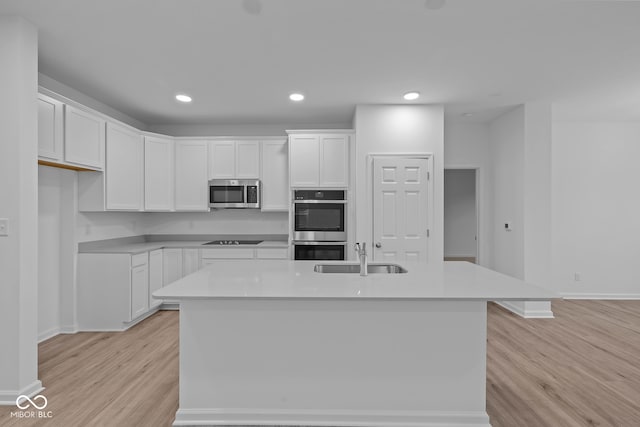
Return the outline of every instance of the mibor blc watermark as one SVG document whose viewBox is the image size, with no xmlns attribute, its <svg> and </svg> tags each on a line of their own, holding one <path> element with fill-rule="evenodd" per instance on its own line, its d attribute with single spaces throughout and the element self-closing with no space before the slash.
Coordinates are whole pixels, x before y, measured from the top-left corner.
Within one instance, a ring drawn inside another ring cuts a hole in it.
<svg viewBox="0 0 640 427">
<path fill-rule="evenodd" d="M 49 419 L 53 417 L 53 411 L 45 411 L 48 403 L 47 398 L 43 395 L 38 395 L 31 398 L 25 395 L 20 395 L 16 400 L 16 405 L 19 410 L 10 412 L 10 418 L 27 419 L 25 418 L 34 419 Z"/>
</svg>

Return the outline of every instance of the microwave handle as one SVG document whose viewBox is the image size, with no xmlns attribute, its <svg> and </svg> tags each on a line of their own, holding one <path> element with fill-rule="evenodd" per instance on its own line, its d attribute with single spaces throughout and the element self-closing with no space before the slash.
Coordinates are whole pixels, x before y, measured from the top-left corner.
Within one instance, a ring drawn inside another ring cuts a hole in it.
<svg viewBox="0 0 640 427">
<path fill-rule="evenodd" d="M 293 246 L 294 245 L 307 245 L 320 246 L 325 245 L 338 246 L 338 245 L 342 246 L 346 246 L 348 242 L 343 242 L 321 241 L 292 241 Z"/>
</svg>

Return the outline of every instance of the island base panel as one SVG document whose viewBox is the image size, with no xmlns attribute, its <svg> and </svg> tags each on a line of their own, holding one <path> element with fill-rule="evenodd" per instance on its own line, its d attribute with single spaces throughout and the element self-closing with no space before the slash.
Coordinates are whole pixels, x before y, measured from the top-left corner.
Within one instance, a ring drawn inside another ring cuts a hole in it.
<svg viewBox="0 0 640 427">
<path fill-rule="evenodd" d="M 285 425 L 308 426 L 483 426 L 491 426 L 486 411 L 486 301 L 376 300 L 210 299 L 206 300 L 182 300 L 180 316 L 180 404 L 174 425 Z"/>
</svg>

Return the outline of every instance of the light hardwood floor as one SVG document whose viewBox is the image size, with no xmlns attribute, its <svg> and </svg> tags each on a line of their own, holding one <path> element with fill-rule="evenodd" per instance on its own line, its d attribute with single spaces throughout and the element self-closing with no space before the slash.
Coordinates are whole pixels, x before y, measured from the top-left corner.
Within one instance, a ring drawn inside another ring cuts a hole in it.
<svg viewBox="0 0 640 427">
<path fill-rule="evenodd" d="M 489 304 L 487 378 L 487 408 L 493 427 L 556 427 L 589 426 L 640 427 L 640 301 L 553 301 L 554 319 L 525 320 L 494 304 Z M 59 426 L 63 427 L 108 426 L 171 426 L 178 404 L 178 312 L 160 312 L 124 333 L 81 333 L 73 335 L 59 335 L 39 345 L 40 377 L 46 387 L 44 394 L 49 400 L 48 410 L 54 411 L 51 420 L 10 419 L 10 411 L 16 411 L 16 407 L 0 407 L 0 426 Z"/>
</svg>

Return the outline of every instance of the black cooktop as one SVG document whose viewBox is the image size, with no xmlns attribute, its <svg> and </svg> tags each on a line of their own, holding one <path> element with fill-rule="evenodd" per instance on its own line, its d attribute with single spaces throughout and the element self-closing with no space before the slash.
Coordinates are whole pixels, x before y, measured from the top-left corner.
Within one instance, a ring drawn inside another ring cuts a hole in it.
<svg viewBox="0 0 640 427">
<path fill-rule="evenodd" d="M 263 240 L 216 240 L 209 242 L 203 244 L 205 245 L 256 245 L 263 242 Z"/>
</svg>

